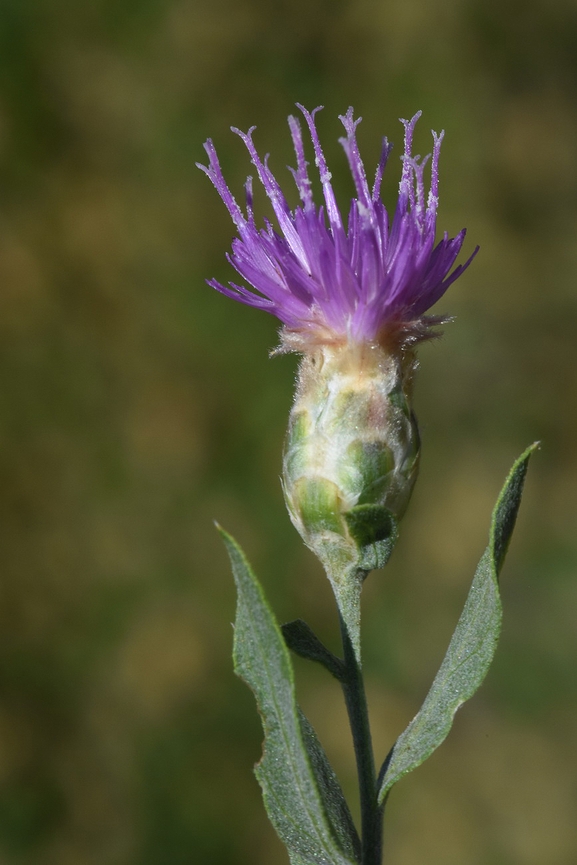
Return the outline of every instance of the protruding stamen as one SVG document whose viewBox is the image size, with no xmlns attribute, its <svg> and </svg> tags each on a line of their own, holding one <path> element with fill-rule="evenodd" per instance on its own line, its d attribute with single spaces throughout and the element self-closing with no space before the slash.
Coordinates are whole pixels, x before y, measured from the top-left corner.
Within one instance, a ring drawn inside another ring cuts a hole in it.
<svg viewBox="0 0 577 865">
<path fill-rule="evenodd" d="M 318 169 L 327 209 L 327 214 L 331 228 L 334 234 L 342 230 L 342 221 L 330 180 L 332 176 L 328 168 L 320 143 L 314 120 L 316 113 L 321 110 L 323 106 L 319 106 L 312 112 L 308 112 L 301 104 L 297 103 L 297 106 L 304 116 L 308 126 L 315 153 L 315 163 Z"/>
<path fill-rule="evenodd" d="M 372 199 L 375 203 L 379 198 L 383 174 L 390 154 L 393 148 L 393 144 L 388 142 L 388 139 L 384 136 L 383 141 L 380 159 L 376 170 L 372 193 Z"/>
<path fill-rule="evenodd" d="M 247 216 L 249 225 L 253 227 L 255 226 L 254 220 L 253 197 L 253 180 L 252 176 L 248 176 L 245 185 L 245 192 Z"/>
<path fill-rule="evenodd" d="M 301 126 L 297 118 L 291 115 L 288 120 L 290 130 L 297 161 L 297 169 L 289 168 L 294 177 L 301 200 L 306 211 L 310 210 L 314 207 L 310 180 L 307 169 L 308 164 L 305 157 Z"/>
<path fill-rule="evenodd" d="M 404 153 L 402 158 L 403 162 L 403 167 L 400 185 L 400 192 L 408 194 L 407 185 L 410 185 L 411 175 L 411 170 L 409 161 L 412 155 L 412 144 L 414 131 L 416 124 L 422 113 L 420 110 L 409 121 L 402 119 L 399 121 L 405 126 Z"/>
<path fill-rule="evenodd" d="M 444 130 L 439 134 L 432 132 L 434 143 L 431 167 L 431 185 L 428 198 L 427 207 L 427 215 L 434 218 L 438 205 L 438 168 L 441 145 L 444 137 Z"/>
<path fill-rule="evenodd" d="M 425 206 L 425 196 L 424 173 L 425 167 L 431 156 L 429 153 L 421 162 L 414 161 L 414 167 L 416 194 L 415 215 L 418 222 L 422 225 Z"/>
<path fill-rule="evenodd" d="M 232 131 L 242 139 L 258 172 L 259 178 L 271 203 L 280 227 L 292 251 L 304 266 L 308 265 L 302 244 L 294 226 L 289 206 L 279 185 L 268 166 L 268 154 L 266 154 L 264 161 L 260 159 L 252 140 L 252 134 L 257 127 L 252 126 L 246 134 L 235 127 L 231 127 Z"/>
<path fill-rule="evenodd" d="M 345 116 L 341 115 L 339 117 L 347 133 L 347 137 L 338 139 L 346 153 L 360 203 L 372 212 L 372 202 L 366 177 L 365 169 L 360 154 L 356 137 L 356 128 L 363 118 L 359 118 L 355 121 L 353 115 L 353 108 L 350 106 Z"/>
<path fill-rule="evenodd" d="M 209 178 L 213 184 L 228 210 L 242 237 L 246 225 L 246 221 L 240 208 L 230 190 L 224 178 L 215 148 L 211 138 L 204 143 L 204 148 L 209 158 L 209 167 L 197 162 L 196 166 L 204 172 Z"/>
<path fill-rule="evenodd" d="M 420 157 L 419 155 L 412 157 L 405 154 L 401 157 L 403 164 L 403 177 L 401 181 L 399 193 L 399 204 L 403 201 L 407 202 L 410 209 L 414 212 L 416 203 L 415 198 L 415 187 L 414 180 L 416 173 L 417 161 Z"/>
</svg>

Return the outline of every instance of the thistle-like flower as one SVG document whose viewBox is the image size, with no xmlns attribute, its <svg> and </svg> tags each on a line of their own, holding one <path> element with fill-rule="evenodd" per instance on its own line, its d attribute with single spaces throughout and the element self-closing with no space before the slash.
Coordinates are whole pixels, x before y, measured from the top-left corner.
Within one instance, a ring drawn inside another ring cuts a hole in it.
<svg viewBox="0 0 577 865">
<path fill-rule="evenodd" d="M 329 572 L 342 571 L 343 557 L 359 570 L 363 570 L 358 514 L 374 514 L 375 507 L 399 520 L 409 500 L 418 468 L 419 436 L 410 401 L 416 342 L 434 335 L 432 327 L 446 319 L 424 315 L 469 265 L 477 251 L 463 264 L 452 270 L 465 238 L 464 228 L 455 238 L 444 237 L 435 245 L 439 155 L 443 134 L 433 133 L 430 188 L 426 195 L 424 173 L 428 159 L 412 155 L 412 138 L 420 112 L 409 121 L 403 120 L 405 135 L 398 201 L 392 222 L 380 197 L 381 180 L 392 146 L 385 137 L 371 190 L 358 147 L 352 107 L 340 119 L 347 134 L 341 139 L 356 189 L 346 226 L 339 210 L 315 124 L 315 114 L 299 106 L 308 127 L 324 197 L 324 206 L 314 204 L 300 122 L 291 116 L 289 122 L 297 163 L 292 172 L 301 203 L 292 211 L 275 177 L 257 152 L 252 139 L 254 127 L 245 133 L 232 129 L 243 139 L 274 212 L 280 232 L 267 220 L 260 229 L 254 219 L 251 177 L 246 182 L 246 213 L 238 205 L 224 179 L 212 140 L 205 143 L 210 166 L 198 165 L 208 175 L 230 213 L 238 231 L 227 259 L 254 290 L 231 282 L 228 287 L 212 279 L 208 284 L 231 298 L 274 314 L 283 324 L 279 351 L 297 350 L 303 354 L 295 403 L 291 412 L 283 466 L 284 491 L 291 518 L 307 544 L 319 555 Z"/>
</svg>

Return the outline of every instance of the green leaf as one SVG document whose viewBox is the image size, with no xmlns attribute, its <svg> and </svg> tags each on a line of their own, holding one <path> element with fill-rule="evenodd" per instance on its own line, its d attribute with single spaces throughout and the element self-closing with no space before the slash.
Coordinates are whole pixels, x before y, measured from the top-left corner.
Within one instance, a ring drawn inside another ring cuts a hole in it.
<svg viewBox="0 0 577 865">
<path fill-rule="evenodd" d="M 308 624 L 300 618 L 282 625 L 281 629 L 286 645 L 296 654 L 306 659 L 315 661 L 321 664 L 336 678 L 340 681 L 344 679 L 346 672 L 343 662 L 328 649 L 324 645 L 312 630 Z"/>
<path fill-rule="evenodd" d="M 296 853 L 289 850 L 289 856 L 291 865 L 308 865 L 308 860 L 303 859 L 300 855 Z"/>
<path fill-rule="evenodd" d="M 361 853 L 361 843 L 349 809 L 339 782 L 322 746 L 319 741 L 313 728 L 299 708 L 299 716 L 302 737 L 315 777 L 322 802 L 333 828 L 336 833 L 342 849 L 347 850 L 352 854 L 355 862 L 360 861 Z"/>
<path fill-rule="evenodd" d="M 529 459 L 538 445 L 534 444 L 528 448 L 514 464 L 501 492 L 493 513 L 489 543 L 480 561 L 462 613 L 439 671 L 419 712 L 396 742 L 380 773 L 379 803 L 383 803 L 392 786 L 403 776 L 424 762 L 448 735 L 456 712 L 460 706 L 476 692 L 485 677 L 494 655 L 501 627 L 502 610 L 499 594 L 498 577 L 516 520 Z"/>
<path fill-rule="evenodd" d="M 347 822 L 332 823 L 339 809 L 335 806 L 334 793 L 338 783 L 329 766 L 330 781 L 324 778 L 320 784 L 314 772 L 321 767 L 325 773 L 328 763 L 307 722 L 302 722 L 296 702 L 293 674 L 289 653 L 277 623 L 260 586 L 241 550 L 232 537 L 219 528 L 230 557 L 238 595 L 234 642 L 235 671 L 248 685 L 255 694 L 265 733 L 263 756 L 255 769 L 268 814 L 280 838 L 285 842 L 294 865 L 353 865 L 357 862 L 355 837 L 351 835 Z"/>
</svg>

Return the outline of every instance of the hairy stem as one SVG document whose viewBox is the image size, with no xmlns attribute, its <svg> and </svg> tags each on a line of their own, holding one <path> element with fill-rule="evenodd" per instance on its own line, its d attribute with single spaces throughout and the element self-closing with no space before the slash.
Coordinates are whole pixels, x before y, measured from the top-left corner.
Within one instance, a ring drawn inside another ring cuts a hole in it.
<svg viewBox="0 0 577 865">
<path fill-rule="evenodd" d="M 342 684 L 353 738 L 359 784 L 361 813 L 362 865 L 381 865 L 382 855 L 382 833 L 383 811 L 378 802 L 376 775 L 367 703 L 359 654 L 352 640 L 343 617 L 340 615 L 340 620 L 346 676 Z"/>
</svg>

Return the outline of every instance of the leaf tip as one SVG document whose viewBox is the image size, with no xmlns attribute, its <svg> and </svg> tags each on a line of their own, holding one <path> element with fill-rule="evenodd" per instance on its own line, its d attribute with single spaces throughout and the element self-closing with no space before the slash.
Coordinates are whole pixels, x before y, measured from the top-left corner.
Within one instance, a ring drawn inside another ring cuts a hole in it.
<svg viewBox="0 0 577 865">
<path fill-rule="evenodd" d="M 231 535 L 222 527 L 218 520 L 214 519 L 213 524 L 219 534 L 225 543 L 233 540 Z"/>
<path fill-rule="evenodd" d="M 536 441 L 526 448 L 513 465 L 502 489 L 493 512 L 490 535 L 490 544 L 492 551 L 496 576 L 499 575 L 516 521 L 519 509 L 530 457 L 540 446 L 540 442 Z"/>
</svg>

